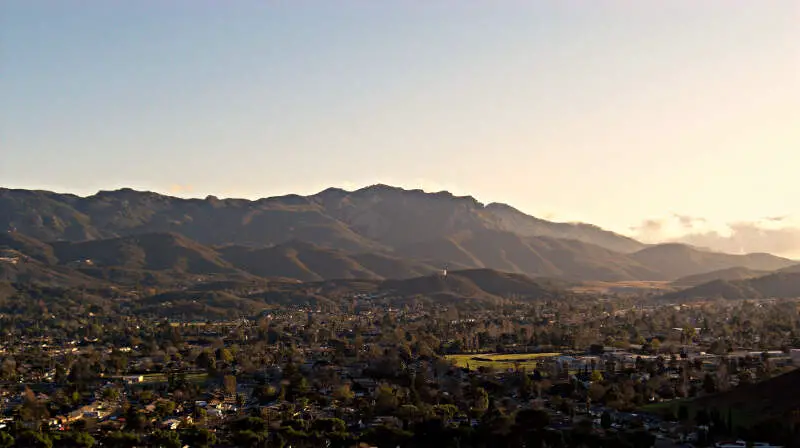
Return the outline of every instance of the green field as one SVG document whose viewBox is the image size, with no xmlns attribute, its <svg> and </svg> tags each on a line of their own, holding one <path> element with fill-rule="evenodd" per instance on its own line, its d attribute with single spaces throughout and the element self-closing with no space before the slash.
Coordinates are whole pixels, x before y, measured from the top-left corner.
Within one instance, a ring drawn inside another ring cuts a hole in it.
<svg viewBox="0 0 800 448">
<path fill-rule="evenodd" d="M 519 354 L 465 354 L 449 355 L 445 358 L 452 361 L 459 367 L 467 367 L 473 371 L 481 367 L 490 367 L 497 370 L 505 370 L 516 367 L 530 371 L 534 370 L 541 359 L 559 356 L 561 353 L 523 353 Z"/>
<path fill-rule="evenodd" d="M 142 383 L 166 383 L 168 380 L 167 375 L 163 373 L 154 373 L 152 374 L 148 374 L 142 375 L 143 379 Z M 192 373 L 186 375 L 186 381 L 191 382 L 203 382 L 207 380 L 208 376 L 206 373 Z"/>
</svg>

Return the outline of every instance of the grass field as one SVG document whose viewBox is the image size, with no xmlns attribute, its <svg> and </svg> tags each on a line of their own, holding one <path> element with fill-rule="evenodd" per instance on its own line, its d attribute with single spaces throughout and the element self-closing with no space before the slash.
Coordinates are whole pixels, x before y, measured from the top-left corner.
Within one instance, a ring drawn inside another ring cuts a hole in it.
<svg viewBox="0 0 800 448">
<path fill-rule="evenodd" d="M 536 368 L 539 361 L 543 358 L 555 357 L 560 355 L 560 353 L 525 353 L 521 354 L 467 354 L 449 355 L 445 358 L 452 361 L 459 367 L 467 367 L 472 370 L 476 370 L 480 367 L 490 367 L 497 370 L 502 370 L 511 369 L 517 367 L 532 370 Z"/>
<path fill-rule="evenodd" d="M 143 379 L 142 383 L 166 383 L 168 380 L 167 375 L 163 373 L 154 373 L 152 374 L 147 374 L 143 375 Z M 188 382 L 204 382 L 209 376 L 205 373 L 193 373 L 185 375 Z"/>
</svg>

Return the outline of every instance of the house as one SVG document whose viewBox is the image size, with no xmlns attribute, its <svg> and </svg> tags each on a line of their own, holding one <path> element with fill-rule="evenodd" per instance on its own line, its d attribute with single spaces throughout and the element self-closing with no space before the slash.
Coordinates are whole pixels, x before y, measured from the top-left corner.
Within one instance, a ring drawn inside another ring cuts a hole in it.
<svg viewBox="0 0 800 448">
<path fill-rule="evenodd" d="M 144 382 L 144 376 L 142 375 L 128 375 L 130 376 L 125 376 L 123 377 L 123 381 L 127 384 L 135 384 Z"/>
</svg>

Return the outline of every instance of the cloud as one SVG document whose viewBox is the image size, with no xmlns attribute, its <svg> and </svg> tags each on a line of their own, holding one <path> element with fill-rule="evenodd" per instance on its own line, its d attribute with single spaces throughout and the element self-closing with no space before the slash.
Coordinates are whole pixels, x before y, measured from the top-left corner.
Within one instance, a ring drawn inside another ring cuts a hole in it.
<svg viewBox="0 0 800 448">
<path fill-rule="evenodd" d="M 693 229 L 698 225 L 704 225 L 707 221 L 705 218 L 688 216 L 688 215 L 673 214 L 672 216 L 677 220 L 682 227 L 689 229 Z"/>
<path fill-rule="evenodd" d="M 640 224 L 631 228 L 636 237 L 645 241 L 659 240 L 663 238 L 665 222 L 664 220 L 650 219 L 644 221 Z"/>
<path fill-rule="evenodd" d="M 736 222 L 714 227 L 705 218 L 674 214 L 668 218 L 658 219 L 649 219 L 632 228 L 633 236 L 645 242 L 653 243 L 666 242 L 680 242 L 717 251 L 731 253 L 745 253 L 764 252 L 787 256 L 800 256 L 800 225 L 785 216 L 764 218 L 758 221 Z"/>
<path fill-rule="evenodd" d="M 169 188 L 169 193 L 172 194 L 190 193 L 194 191 L 194 187 L 192 185 L 188 184 L 172 184 Z"/>
<path fill-rule="evenodd" d="M 800 253 L 800 227 L 784 226 L 775 228 L 766 226 L 759 222 L 741 222 L 728 225 L 731 232 L 727 235 L 714 231 L 699 233 L 689 233 L 676 239 L 679 241 L 719 251 L 733 253 L 743 253 L 764 252 L 788 255 Z"/>
</svg>

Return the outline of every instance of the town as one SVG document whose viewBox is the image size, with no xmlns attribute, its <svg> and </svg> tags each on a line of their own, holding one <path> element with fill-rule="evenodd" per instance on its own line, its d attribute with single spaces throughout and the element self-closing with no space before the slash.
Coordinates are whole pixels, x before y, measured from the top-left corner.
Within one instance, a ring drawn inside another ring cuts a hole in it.
<svg viewBox="0 0 800 448">
<path fill-rule="evenodd" d="M 486 446 L 621 447 L 733 446 L 744 439 L 759 446 L 791 446 L 797 439 L 787 415 L 798 415 L 794 409 L 772 402 L 773 416 L 724 397 L 790 376 L 800 361 L 797 302 L 790 300 L 696 303 L 689 305 L 637 302 L 630 297 L 584 296 L 548 301 L 507 303 L 477 308 L 418 305 L 404 297 L 370 297 L 359 295 L 343 301 L 339 309 L 285 306 L 232 320 L 181 320 L 134 315 L 72 314 L 41 309 L 1 316 L 0 370 L 3 422 L 0 428 L 0 446 L 149 446 L 180 447 L 269 446 L 482 447 Z"/>
</svg>

